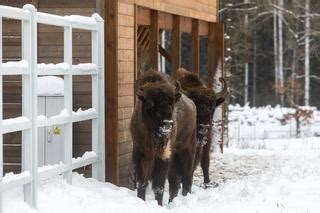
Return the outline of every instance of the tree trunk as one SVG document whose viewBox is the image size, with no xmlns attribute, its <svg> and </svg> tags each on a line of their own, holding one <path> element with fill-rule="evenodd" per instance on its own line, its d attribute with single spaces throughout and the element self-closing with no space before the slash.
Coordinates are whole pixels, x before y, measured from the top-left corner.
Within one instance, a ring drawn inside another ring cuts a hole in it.
<svg viewBox="0 0 320 213">
<path fill-rule="evenodd" d="M 284 95 L 282 91 L 282 90 L 284 87 L 284 81 L 283 64 L 283 24 L 282 22 L 283 14 L 281 10 L 279 10 L 278 22 L 279 38 L 279 80 L 281 93 L 280 94 L 280 100 L 281 106 L 284 106 Z M 283 0 L 279 0 L 279 6 L 280 8 L 284 8 L 284 2 Z"/>
<path fill-rule="evenodd" d="M 295 102 L 295 84 L 296 72 L 296 68 L 297 52 L 297 46 L 295 43 L 293 51 L 292 64 L 291 80 L 290 89 L 290 101 L 289 99 L 291 107 L 293 107 L 291 101 Z"/>
<path fill-rule="evenodd" d="M 310 105 L 309 101 L 310 103 L 310 37 L 309 39 L 310 33 L 310 18 L 309 14 L 310 10 L 310 0 L 306 0 L 305 10 L 306 15 L 305 22 L 305 86 L 304 102 L 305 106 L 309 106 Z"/>
<path fill-rule="evenodd" d="M 273 30 L 274 48 L 274 69 L 275 83 L 274 81 L 275 86 L 278 86 L 279 84 L 279 60 L 278 37 L 278 25 L 277 27 L 278 20 L 277 9 L 273 9 Z M 275 98 L 277 101 L 278 94 L 276 90 L 275 93 Z"/>
<path fill-rule="evenodd" d="M 254 35 L 253 52 L 254 50 L 253 55 L 253 81 L 252 98 L 252 106 L 255 107 L 256 105 L 256 79 L 257 63 L 257 45 L 256 32 L 254 29 Z"/>
<path fill-rule="evenodd" d="M 249 90 L 248 91 L 249 83 L 249 70 L 248 55 L 249 50 L 248 48 L 246 52 L 245 67 L 245 83 L 244 100 L 244 104 L 245 106 L 248 102 Z M 248 30 L 248 14 L 246 11 L 244 23 L 245 27 L 245 40 L 246 44 L 248 44 L 248 36 L 247 38 Z M 248 3 L 250 1 L 248 0 L 244 0 L 244 3 Z M 249 45 L 245 45 L 247 46 Z"/>
</svg>

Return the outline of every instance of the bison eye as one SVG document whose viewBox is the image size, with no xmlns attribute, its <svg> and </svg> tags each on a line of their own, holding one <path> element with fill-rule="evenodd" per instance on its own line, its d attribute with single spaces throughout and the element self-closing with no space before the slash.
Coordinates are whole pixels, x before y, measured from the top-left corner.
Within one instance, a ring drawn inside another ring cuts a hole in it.
<svg viewBox="0 0 320 213">
<path fill-rule="evenodd" d="M 215 108 L 215 104 L 213 104 L 211 108 L 211 111 L 214 112 L 216 107 Z"/>
<path fill-rule="evenodd" d="M 147 108 L 153 108 L 154 106 L 154 101 L 152 100 L 146 100 L 146 102 L 145 103 Z"/>
</svg>

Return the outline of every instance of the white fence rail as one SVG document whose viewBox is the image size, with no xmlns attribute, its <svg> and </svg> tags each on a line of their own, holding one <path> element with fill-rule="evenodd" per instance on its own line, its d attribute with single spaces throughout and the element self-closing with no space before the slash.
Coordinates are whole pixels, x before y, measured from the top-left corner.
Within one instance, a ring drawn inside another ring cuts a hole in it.
<svg viewBox="0 0 320 213">
<path fill-rule="evenodd" d="M 0 98 L 1 102 L 0 107 L 0 212 L 2 212 L 2 197 L 3 191 L 19 186 L 23 186 L 24 192 L 24 200 L 33 207 L 37 209 L 37 204 L 38 184 L 41 179 L 50 177 L 55 175 L 62 174 L 68 183 L 72 183 L 72 170 L 88 165 L 92 164 L 92 176 L 101 181 L 105 181 L 104 160 L 104 44 L 104 23 L 102 18 L 97 14 L 92 15 L 92 17 L 72 16 L 60 16 L 37 12 L 33 5 L 25 5 L 23 9 L 4 6 L 0 6 Z M 37 65 L 37 23 L 63 27 L 64 29 L 64 62 L 67 67 L 65 70 L 57 69 L 52 69 L 47 72 L 42 72 L 41 69 L 44 65 Z M 38 75 L 64 75 L 64 115 L 54 117 L 46 119 L 38 117 L 37 102 L 37 79 Z M 37 157 L 38 149 L 38 128 L 43 126 L 58 125 L 64 125 L 64 158 L 62 163 L 50 167 L 38 168 L 38 161 Z M 21 20 L 22 26 L 22 62 L 14 62 L 2 63 L 2 18 L 8 18 Z M 22 130 L 22 173 L 9 177 L 3 178 L 3 134 L 9 133 Z M 22 117 L 3 120 L 3 75 L 22 75 Z M 72 32 L 73 28 L 91 31 L 92 45 L 92 62 L 87 70 L 78 68 L 82 65 L 72 65 Z M 82 113 L 74 113 L 72 110 L 73 105 L 72 100 L 72 81 L 73 75 L 91 75 L 92 83 L 92 108 Z M 92 152 L 78 159 L 72 159 L 72 126 L 74 122 L 84 121 L 82 120 L 92 120 Z"/>
<path fill-rule="evenodd" d="M 268 127 L 268 125 L 264 126 L 260 123 L 258 124 L 244 125 L 240 123 L 238 124 L 231 124 L 232 121 L 229 121 L 229 125 L 232 126 L 232 129 L 229 129 L 228 136 L 229 141 L 236 141 L 259 140 L 277 139 L 282 138 L 295 138 L 297 137 L 296 132 L 296 127 L 295 122 L 290 122 L 289 124 L 276 128 L 276 129 Z M 309 137 L 315 135 L 316 133 L 312 131 L 311 126 L 311 124 L 304 124 L 306 125 L 301 125 L 300 136 L 301 137 Z"/>
</svg>

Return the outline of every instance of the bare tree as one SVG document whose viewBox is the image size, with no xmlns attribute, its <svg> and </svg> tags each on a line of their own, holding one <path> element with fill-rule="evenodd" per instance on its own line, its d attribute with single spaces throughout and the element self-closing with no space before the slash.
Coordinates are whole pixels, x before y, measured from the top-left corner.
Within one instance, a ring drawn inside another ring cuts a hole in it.
<svg viewBox="0 0 320 213">
<path fill-rule="evenodd" d="M 279 85 L 279 55 L 278 40 L 279 42 L 278 35 L 278 10 L 275 8 L 273 8 L 273 31 L 274 49 L 274 65 L 275 81 L 275 85 Z M 275 90 L 276 94 L 276 98 L 277 97 L 277 93 Z"/>
<path fill-rule="evenodd" d="M 281 89 L 284 87 L 284 79 L 283 60 L 283 14 L 282 10 L 279 10 L 278 26 L 279 36 L 278 40 L 279 42 L 279 53 L 278 51 L 279 57 L 279 78 L 279 85 Z M 284 104 L 284 94 L 282 93 L 280 93 L 280 102 L 283 107 Z M 283 0 L 279 0 L 279 2 L 278 3 L 280 8 L 284 8 L 284 2 Z"/>
<path fill-rule="evenodd" d="M 248 62 L 249 55 L 248 51 L 246 55 L 245 68 L 244 66 L 245 70 L 245 85 L 244 90 L 245 88 L 244 95 L 244 104 L 246 105 L 248 103 L 249 89 L 249 60 Z M 248 27 L 248 14 L 246 11 L 245 16 L 244 22 L 245 32 L 245 42 L 248 43 L 248 36 L 247 36 L 249 32 Z M 248 0 L 244 0 L 244 3 L 246 4 L 250 1 Z"/>
<path fill-rule="evenodd" d="M 305 87 L 304 102 L 305 106 L 309 106 L 310 105 L 309 101 L 310 97 L 310 38 L 309 40 L 310 32 L 310 0 L 305 0 L 305 15 L 306 13 L 305 20 Z"/>
</svg>

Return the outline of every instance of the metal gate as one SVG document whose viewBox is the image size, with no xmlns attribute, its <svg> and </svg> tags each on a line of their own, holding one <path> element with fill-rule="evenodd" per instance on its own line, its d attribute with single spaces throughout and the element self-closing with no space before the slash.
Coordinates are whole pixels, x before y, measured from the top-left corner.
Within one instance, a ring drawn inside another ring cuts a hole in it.
<svg viewBox="0 0 320 213">
<path fill-rule="evenodd" d="M 2 209 L 2 195 L 3 191 L 19 186 L 23 186 L 24 192 L 24 200 L 33 207 L 37 209 L 38 182 L 43 179 L 57 175 L 63 174 L 64 178 L 68 183 L 72 184 L 72 170 L 88 165 L 92 164 L 92 176 L 101 181 L 105 181 L 104 160 L 104 65 L 104 20 L 97 14 L 92 15 L 92 17 L 72 16 L 60 16 L 38 12 L 33 5 L 25 5 L 23 9 L 4 6 L 0 6 L 0 98 L 1 102 L 0 107 L 0 213 Z M 51 117 L 38 116 L 37 101 L 37 77 L 45 75 L 64 75 L 64 108 L 59 115 Z M 37 38 L 37 23 L 56 26 L 64 28 L 64 63 L 51 66 L 37 65 L 37 51 L 38 47 Z M 53 126 L 55 125 L 64 125 L 64 159 L 62 163 L 48 167 L 38 168 L 38 128 Z M 2 63 L 2 18 L 7 18 L 21 20 L 22 26 L 22 61 L 18 62 L 10 62 Z M 22 130 L 22 172 L 9 178 L 3 177 L 3 134 L 14 132 Z M 3 75 L 22 75 L 22 116 L 20 117 L 3 120 Z M 86 120 L 92 120 L 92 151 L 85 154 L 82 158 L 72 159 L 72 127 L 74 122 L 79 122 Z M 74 75 L 87 75 L 91 76 L 92 82 L 92 108 L 84 111 L 72 112 L 73 103 L 72 80 Z M 92 59 L 92 63 L 86 64 L 72 65 L 72 34 L 73 28 L 91 31 Z"/>
</svg>

